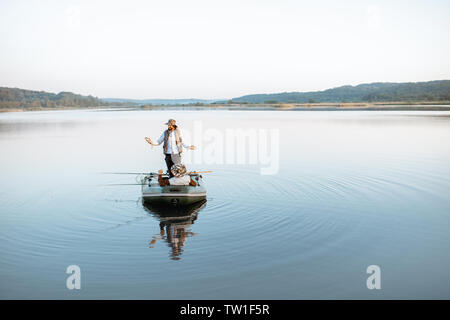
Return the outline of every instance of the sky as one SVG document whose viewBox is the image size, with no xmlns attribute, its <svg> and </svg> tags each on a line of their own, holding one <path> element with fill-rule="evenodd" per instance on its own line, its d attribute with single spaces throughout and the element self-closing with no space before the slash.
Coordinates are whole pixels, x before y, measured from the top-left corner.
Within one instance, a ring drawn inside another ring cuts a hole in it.
<svg viewBox="0 0 450 320">
<path fill-rule="evenodd" d="M 0 0 L 0 86 L 55 92 L 67 91 L 104 98 L 184 98 L 225 99 L 248 94 L 322 90 L 333 87 L 374 82 L 409 82 L 450 79 L 450 0 L 371 1 L 361 0 L 352 1 L 236 0 L 217 1 L 213 0 L 120 1 L 14 0 Z"/>
</svg>

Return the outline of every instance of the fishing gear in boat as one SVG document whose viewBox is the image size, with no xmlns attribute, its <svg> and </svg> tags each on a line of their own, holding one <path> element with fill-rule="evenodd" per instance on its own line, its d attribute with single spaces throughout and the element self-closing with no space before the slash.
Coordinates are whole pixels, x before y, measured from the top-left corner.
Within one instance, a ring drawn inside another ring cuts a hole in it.
<svg viewBox="0 0 450 320">
<path fill-rule="evenodd" d="M 148 173 L 136 172 L 102 172 L 102 174 L 115 174 L 134 175 L 140 175 L 153 176 L 157 176 L 160 174 L 158 173 L 152 172 Z M 195 175 L 205 173 L 211 173 L 214 171 L 190 171 L 192 172 L 188 172 L 185 174 L 191 175 Z M 168 176 L 168 174 L 166 173 L 161 174 L 164 176 Z"/>
<path fill-rule="evenodd" d="M 203 179 L 202 174 L 214 172 L 212 171 L 192 171 L 185 174 L 188 175 L 195 181 L 195 185 L 169 185 L 161 186 L 158 181 L 159 175 L 163 178 L 168 178 L 170 177 L 168 173 L 162 173 L 162 174 L 151 172 L 147 173 L 137 172 L 105 172 L 102 174 L 120 174 L 142 176 L 140 183 L 132 183 L 108 184 L 107 186 L 141 185 L 142 198 L 144 203 L 161 204 L 167 204 L 181 206 L 190 205 L 205 200 L 207 192 Z"/>
<path fill-rule="evenodd" d="M 144 202 L 153 203 L 158 203 L 176 205 L 189 205 L 206 199 L 206 188 L 204 182 L 203 182 L 201 173 L 208 173 L 213 171 L 193 171 L 186 173 L 195 183 L 187 185 L 166 185 L 162 186 L 156 178 L 155 175 L 145 175 L 141 181 L 142 183 L 142 197 Z"/>
</svg>

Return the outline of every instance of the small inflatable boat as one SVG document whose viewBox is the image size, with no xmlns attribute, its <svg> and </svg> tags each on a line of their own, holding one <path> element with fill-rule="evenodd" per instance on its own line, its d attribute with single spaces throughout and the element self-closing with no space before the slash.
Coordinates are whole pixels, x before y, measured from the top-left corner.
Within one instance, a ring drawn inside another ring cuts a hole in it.
<svg viewBox="0 0 450 320">
<path fill-rule="evenodd" d="M 142 180 L 142 198 L 145 203 L 181 205 L 189 205 L 206 199 L 206 189 L 201 175 L 197 174 L 190 174 L 191 178 L 197 183 L 197 186 L 181 186 L 177 185 L 171 186 L 160 186 L 158 182 L 158 174 L 151 173 L 150 175 L 146 175 Z M 167 175 L 163 175 L 163 177 L 168 177 Z"/>
</svg>

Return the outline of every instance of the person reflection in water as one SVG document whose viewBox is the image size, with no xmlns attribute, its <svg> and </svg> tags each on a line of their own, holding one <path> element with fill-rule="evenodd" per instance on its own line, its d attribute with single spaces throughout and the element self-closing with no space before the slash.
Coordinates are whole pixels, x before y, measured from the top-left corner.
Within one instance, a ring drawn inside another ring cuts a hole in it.
<svg viewBox="0 0 450 320">
<path fill-rule="evenodd" d="M 168 212 L 167 208 L 160 212 L 157 208 L 149 208 L 152 213 L 156 213 L 160 219 L 160 225 L 159 223 L 160 230 L 159 234 L 153 236 L 151 241 L 149 241 L 149 247 L 154 248 L 157 242 L 160 240 L 166 241 L 171 249 L 170 256 L 172 260 L 179 260 L 188 237 L 191 237 L 197 235 L 197 233 L 190 231 L 190 227 L 197 219 L 197 214 L 205 205 L 205 201 L 189 206 L 191 207 L 180 209 L 174 209 Z"/>
<path fill-rule="evenodd" d="M 171 248 L 171 259 L 175 260 L 179 260 L 187 239 L 187 237 L 197 235 L 194 232 L 188 231 L 188 229 L 191 223 L 181 224 L 176 223 L 172 223 L 165 221 L 160 223 L 160 235 L 154 236 L 150 243 L 150 248 L 153 248 L 157 241 L 157 240 L 162 239 L 166 240 Z"/>
</svg>

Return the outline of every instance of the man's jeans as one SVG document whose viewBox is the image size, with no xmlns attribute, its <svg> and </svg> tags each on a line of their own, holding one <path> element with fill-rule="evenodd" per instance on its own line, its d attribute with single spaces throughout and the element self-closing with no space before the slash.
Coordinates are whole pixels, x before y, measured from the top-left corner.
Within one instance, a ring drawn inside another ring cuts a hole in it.
<svg viewBox="0 0 450 320">
<path fill-rule="evenodd" d="M 165 154 L 165 160 L 169 174 L 170 177 L 173 177 L 173 175 L 170 169 L 175 164 L 181 164 L 181 155 L 179 154 Z"/>
</svg>

